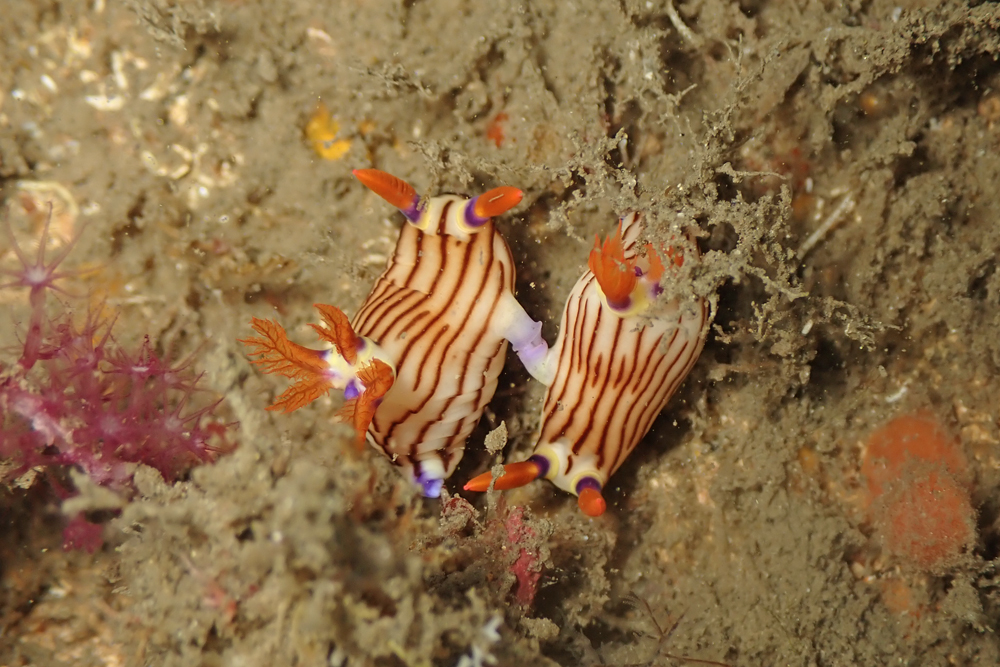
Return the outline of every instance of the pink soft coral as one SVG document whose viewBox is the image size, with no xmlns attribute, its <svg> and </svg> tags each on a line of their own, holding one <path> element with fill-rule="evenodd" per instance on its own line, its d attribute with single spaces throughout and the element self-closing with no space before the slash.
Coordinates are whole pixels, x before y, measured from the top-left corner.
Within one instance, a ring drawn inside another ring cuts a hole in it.
<svg viewBox="0 0 1000 667">
<path fill-rule="evenodd" d="M 542 565 L 538 545 L 533 543 L 538 539 L 535 531 L 524 521 L 524 507 L 514 507 L 509 513 L 505 522 L 505 526 L 509 543 L 518 549 L 518 554 L 511 567 L 511 572 L 516 576 L 517 586 L 515 592 L 515 598 L 523 607 L 528 608 L 533 604 L 538 588 L 541 575 Z"/>
<path fill-rule="evenodd" d="M 0 457 L 8 464 L 0 481 L 10 481 L 32 469 L 48 471 L 60 466 L 73 466 L 85 472 L 94 483 L 128 493 L 134 464 L 141 463 L 155 468 L 169 481 L 175 480 L 193 465 L 211 460 L 218 451 L 230 447 L 225 438 L 226 426 L 210 416 L 217 402 L 195 410 L 188 410 L 200 377 L 189 370 L 191 361 L 172 366 L 159 356 L 148 337 L 134 354 L 120 347 L 111 334 L 113 321 L 90 311 L 80 324 L 68 312 L 50 320 L 43 309 L 47 290 L 63 291 L 55 281 L 75 274 L 58 268 L 72 246 L 71 242 L 50 264 L 45 261 L 47 222 L 36 259 L 30 260 L 17 245 L 7 224 L 7 234 L 21 269 L 2 269 L 0 274 L 13 278 L 0 287 L 28 287 L 31 316 L 16 364 L 0 366 Z M 67 534 L 67 543 L 93 547 L 93 539 L 79 540 Z M 70 526 L 80 529 L 82 517 Z M 56 476 L 48 475 L 58 488 Z"/>
</svg>

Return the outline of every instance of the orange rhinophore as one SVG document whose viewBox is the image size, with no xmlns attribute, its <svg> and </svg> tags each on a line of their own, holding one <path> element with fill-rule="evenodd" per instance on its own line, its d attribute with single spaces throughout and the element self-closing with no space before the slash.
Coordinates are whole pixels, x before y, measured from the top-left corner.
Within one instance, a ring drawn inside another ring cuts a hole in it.
<svg viewBox="0 0 1000 667">
<path fill-rule="evenodd" d="M 496 479 L 494 483 L 494 490 L 507 490 L 523 486 L 536 479 L 540 476 L 540 467 L 535 461 L 530 460 L 521 462 L 513 463 L 505 465 L 504 474 Z M 481 492 L 487 491 L 492 480 L 492 473 L 485 473 L 469 481 L 463 488 L 468 491 Z"/>
<path fill-rule="evenodd" d="M 415 211 L 420 198 L 413 187 L 401 179 L 376 169 L 355 169 L 352 173 L 362 184 L 401 211 Z"/>
<path fill-rule="evenodd" d="M 495 392 L 509 341 L 531 372 L 537 374 L 548 350 L 540 335 L 541 324 L 530 319 L 514 296 L 515 265 L 507 244 L 494 227 L 492 217 L 509 210 L 522 199 L 519 189 L 503 186 L 471 199 L 447 194 L 421 200 L 414 188 L 400 179 L 375 169 L 364 169 L 353 172 L 360 181 L 407 216 L 393 254 L 364 303 L 351 321 L 335 307 L 318 305 L 326 326 L 312 326 L 334 349 L 319 353 L 288 342 L 277 323 L 253 324 L 264 337 L 245 340 L 266 371 L 278 372 L 297 381 L 275 404 L 287 410 L 298 408 L 333 388 L 342 389 L 346 400 L 337 417 L 354 425 L 361 440 L 366 439 L 406 473 L 427 496 L 436 497 L 463 455 L 465 442 Z"/>
<path fill-rule="evenodd" d="M 501 490 L 521 486 L 543 476 L 564 490 L 577 495 L 579 508 L 588 516 L 599 516 L 607 509 L 601 490 L 646 433 L 693 366 L 704 344 L 708 319 L 708 305 L 704 299 L 677 300 L 653 311 L 649 307 L 661 290 L 660 281 L 667 272 L 658 254 L 647 247 L 646 257 L 637 257 L 635 247 L 642 220 L 635 212 L 623 218 L 613 236 L 595 246 L 588 261 L 589 270 L 578 280 L 565 305 L 558 339 L 542 366 L 545 372 L 539 374 L 548 387 L 543 404 L 540 430 L 533 454 L 527 461 L 505 465 L 507 474 L 498 478 L 494 487 Z M 474 491 L 486 491 L 492 478 L 490 472 L 471 480 L 464 488 Z M 665 253 L 679 268 L 673 249 Z"/>
<path fill-rule="evenodd" d="M 508 186 L 501 186 L 485 193 L 476 198 L 476 203 L 473 210 L 476 217 L 482 219 L 492 218 L 509 210 L 518 204 L 523 199 L 523 193 L 518 189 Z"/>
<path fill-rule="evenodd" d="M 588 516 L 595 517 L 602 515 L 606 509 L 606 502 L 602 495 L 599 486 L 585 486 L 579 489 L 578 504 L 579 508 Z"/>
</svg>

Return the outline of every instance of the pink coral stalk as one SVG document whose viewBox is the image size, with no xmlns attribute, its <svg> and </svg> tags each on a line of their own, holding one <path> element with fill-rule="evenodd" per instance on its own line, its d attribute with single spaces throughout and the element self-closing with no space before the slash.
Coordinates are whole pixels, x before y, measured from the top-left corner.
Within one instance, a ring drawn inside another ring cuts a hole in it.
<svg viewBox="0 0 1000 667">
<path fill-rule="evenodd" d="M 43 309 L 46 291 L 51 290 L 70 296 L 68 292 L 55 283 L 59 280 L 79 275 L 77 271 L 64 271 L 58 269 L 80 238 L 79 234 L 70 241 L 64 247 L 48 265 L 45 261 L 45 252 L 49 237 L 49 231 L 52 215 L 52 207 L 50 203 L 49 213 L 44 224 L 38 246 L 37 256 L 32 262 L 17 242 L 9 222 L 5 215 L 3 229 L 10 243 L 10 247 L 21 264 L 20 270 L 0 269 L 0 275 L 8 275 L 14 279 L 0 284 L 0 289 L 22 287 L 29 289 L 29 302 L 32 308 L 32 312 L 23 352 L 19 364 L 26 369 L 30 369 L 38 359 L 42 336 L 41 331 L 44 314 Z"/>
</svg>

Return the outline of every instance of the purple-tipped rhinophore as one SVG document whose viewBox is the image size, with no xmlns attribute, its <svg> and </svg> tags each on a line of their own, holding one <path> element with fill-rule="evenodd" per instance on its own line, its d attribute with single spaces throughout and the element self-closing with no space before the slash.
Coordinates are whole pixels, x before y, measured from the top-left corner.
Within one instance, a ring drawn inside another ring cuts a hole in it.
<svg viewBox="0 0 1000 667">
<path fill-rule="evenodd" d="M 422 210 L 419 206 L 420 202 L 420 198 L 419 195 L 415 195 L 412 204 L 408 207 L 399 209 L 407 219 L 414 223 L 415 223 L 420 219 Z"/>
<path fill-rule="evenodd" d="M 536 465 L 538 469 L 538 474 L 537 478 L 543 478 L 547 476 L 550 466 L 550 462 L 547 457 L 539 455 L 532 455 L 528 460 Z"/>
<path fill-rule="evenodd" d="M 576 485 L 576 492 L 578 496 L 585 488 L 593 488 L 599 493 L 602 491 L 602 486 L 596 478 L 589 476 L 585 476 L 580 479 Z"/>
<path fill-rule="evenodd" d="M 464 213 L 464 218 L 466 223 L 469 227 L 476 228 L 480 227 L 491 219 L 488 217 L 481 217 L 475 213 L 476 203 L 479 198 L 479 195 L 469 200 L 466 205 Z"/>
</svg>

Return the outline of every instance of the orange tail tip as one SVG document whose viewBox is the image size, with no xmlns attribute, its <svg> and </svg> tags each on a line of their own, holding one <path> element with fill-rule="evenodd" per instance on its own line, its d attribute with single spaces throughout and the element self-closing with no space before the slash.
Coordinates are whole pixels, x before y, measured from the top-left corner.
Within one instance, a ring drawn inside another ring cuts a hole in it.
<svg viewBox="0 0 1000 667">
<path fill-rule="evenodd" d="M 281 410 L 288 413 L 306 405 L 327 392 L 332 386 L 323 373 L 326 367 L 322 352 L 310 349 L 289 341 L 285 330 L 276 322 L 252 317 L 251 326 L 261 336 L 248 338 L 239 340 L 249 348 L 248 355 L 252 357 L 251 362 L 261 367 L 264 373 L 281 375 L 291 379 L 295 382 L 270 405 L 267 410 Z"/>
<path fill-rule="evenodd" d="M 541 476 L 541 469 L 537 463 L 531 460 L 504 465 L 505 474 L 497 479 L 493 489 L 500 490 L 507 490 L 524 486 Z M 486 472 L 470 480 L 463 488 L 468 491 L 483 492 L 487 490 L 492 480 L 492 472 Z"/>
<path fill-rule="evenodd" d="M 382 399 L 392 386 L 395 376 L 391 366 L 378 359 L 374 359 L 359 370 L 357 377 L 364 386 L 364 391 L 356 398 L 348 400 L 335 415 L 341 421 L 351 423 L 356 432 L 358 449 L 363 446 L 369 426 Z"/>
<path fill-rule="evenodd" d="M 595 240 L 595 245 L 589 256 L 588 266 L 594 274 L 603 293 L 609 304 L 615 307 L 626 307 L 630 296 L 638 281 L 634 268 L 634 260 L 626 260 L 622 243 L 622 225 L 620 221 L 614 236 L 609 235 L 602 246 L 598 235 Z"/>
<path fill-rule="evenodd" d="M 606 510 L 606 502 L 601 493 L 597 488 L 589 487 L 581 489 L 578 499 L 578 506 L 585 515 L 592 517 L 597 517 L 602 515 Z"/>
<path fill-rule="evenodd" d="M 314 324 L 309 324 L 322 339 L 334 345 L 337 351 L 349 364 L 353 365 L 357 359 L 357 352 L 361 345 L 361 340 L 354 331 L 347 316 L 340 310 L 333 306 L 322 304 L 313 304 L 320 313 L 327 328 Z"/>
<path fill-rule="evenodd" d="M 356 169 L 351 173 L 366 187 L 395 207 L 404 211 L 413 208 L 419 198 L 415 189 L 403 180 L 377 169 Z"/>
<path fill-rule="evenodd" d="M 477 197 L 473 210 L 474 215 L 483 219 L 495 217 L 515 207 L 523 199 L 523 191 L 510 186 L 502 186 L 491 190 Z"/>
</svg>

